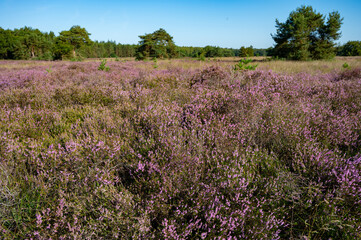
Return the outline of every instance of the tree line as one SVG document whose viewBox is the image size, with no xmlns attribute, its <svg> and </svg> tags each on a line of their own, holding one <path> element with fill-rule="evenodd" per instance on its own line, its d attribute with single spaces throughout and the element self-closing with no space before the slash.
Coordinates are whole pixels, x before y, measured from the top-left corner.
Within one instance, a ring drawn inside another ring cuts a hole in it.
<svg viewBox="0 0 361 240">
<path fill-rule="evenodd" d="M 13 30 L 0 28 L 0 59 L 29 60 L 27 59 L 42 60 L 59 60 L 64 59 L 97 58 L 136 57 L 139 59 L 146 57 L 166 58 L 171 57 L 185 57 L 198 58 L 203 57 L 207 58 L 220 57 L 230 57 L 239 56 L 241 49 L 223 48 L 215 46 L 197 47 L 177 46 L 173 43 L 172 38 L 164 29 L 158 30 L 151 34 L 147 34 L 140 36 L 141 40 L 139 44 L 121 44 L 114 41 L 91 41 L 90 34 L 86 29 L 79 26 L 74 26 L 68 30 L 60 32 L 57 37 L 54 32 L 43 32 L 38 29 L 34 29 L 30 27 L 25 27 Z M 168 40 L 162 38 L 169 38 L 166 45 L 170 44 L 171 46 L 166 54 L 162 52 L 162 46 L 163 42 Z M 255 49 L 265 56 L 265 49 Z"/>
<path fill-rule="evenodd" d="M 152 33 L 140 35 L 140 40 L 138 44 L 121 44 L 114 41 L 91 41 L 89 31 L 79 26 L 74 26 L 67 30 L 61 31 L 57 37 L 51 30 L 49 33 L 28 27 L 13 30 L 0 28 L 0 59 L 21 59 L 50 60 L 73 59 L 77 60 L 83 58 L 134 57 L 139 60 L 151 58 L 169 58 L 188 57 L 202 59 L 220 57 L 236 57 L 269 56 L 286 59 L 299 60 L 330 59 L 336 55 L 347 56 L 361 56 L 361 41 L 350 41 L 342 46 L 337 46 L 335 42 L 341 37 L 341 27 L 343 19 L 337 11 L 331 12 L 326 16 L 317 12 L 310 6 L 302 6 L 291 12 L 285 23 L 276 19 L 276 33 L 271 35 L 275 42 L 274 46 L 267 49 L 256 49 L 251 46 L 247 47 L 243 46 L 239 49 L 223 48 L 217 46 L 195 47 L 176 46 L 171 35 L 161 28 Z"/>
<path fill-rule="evenodd" d="M 86 29 L 79 26 L 73 26 L 70 30 L 59 32 L 59 36 L 55 36 L 54 32 L 43 32 L 38 29 L 34 29 L 30 27 L 25 27 L 13 30 L 0 28 L 0 59 L 6 59 L 25 60 L 29 59 L 42 60 L 77 59 L 78 58 L 92 58 L 119 57 L 134 57 L 137 45 L 133 44 L 118 44 L 113 41 L 93 41 L 89 38 L 90 34 Z"/>
<path fill-rule="evenodd" d="M 0 28 L 0 59 L 26 60 L 30 59 L 39 60 L 51 60 L 91 58 L 137 57 L 137 59 L 152 58 L 167 58 L 172 57 L 177 58 L 181 57 L 198 58 L 230 57 L 263 56 L 267 55 L 267 49 L 255 49 L 251 46 L 247 47 L 242 46 L 240 49 L 226 48 L 215 46 L 196 47 L 188 46 L 176 46 L 171 37 L 164 29 L 160 29 L 151 34 L 147 34 L 140 36 L 141 41 L 137 44 L 121 44 L 114 41 L 92 41 L 89 36 L 91 35 L 86 29 L 79 26 L 73 26 L 71 29 L 60 32 L 57 37 L 54 32 L 43 32 L 38 29 L 34 29 L 30 27 L 25 27 L 13 30 Z M 168 49 L 166 53 L 162 52 L 164 47 Z"/>
</svg>

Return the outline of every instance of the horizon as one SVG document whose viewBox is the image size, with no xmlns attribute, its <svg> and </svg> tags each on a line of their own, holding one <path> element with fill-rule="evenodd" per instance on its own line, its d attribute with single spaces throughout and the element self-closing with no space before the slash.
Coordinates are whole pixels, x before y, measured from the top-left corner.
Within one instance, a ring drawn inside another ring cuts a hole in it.
<svg viewBox="0 0 361 240">
<path fill-rule="evenodd" d="M 149 2 L 142 0 L 135 3 L 131 2 L 110 0 L 101 2 L 77 0 L 73 1 L 56 1 L 49 3 L 43 0 L 37 0 L 33 2 L 8 0 L 0 0 L 0 15 L 1 27 L 5 29 L 18 29 L 26 26 L 45 32 L 53 31 L 57 37 L 62 30 L 69 30 L 73 25 L 78 25 L 84 28 L 91 34 L 90 38 L 94 41 L 114 41 L 121 44 L 138 44 L 140 35 L 151 33 L 161 28 L 165 29 L 172 37 L 177 46 L 196 47 L 214 46 L 224 48 L 238 49 L 243 46 L 252 46 L 257 49 L 265 49 L 275 45 L 271 35 L 276 32 L 275 21 L 277 19 L 282 22 L 286 21 L 290 13 L 303 5 L 312 6 L 315 11 L 324 15 L 337 10 L 344 19 L 341 29 L 342 35 L 336 43 L 342 45 L 349 41 L 361 40 L 361 31 L 354 31 L 358 28 L 357 24 L 361 21 L 361 16 L 358 12 L 361 7 L 361 2 L 354 0 L 348 0 L 341 2 L 335 0 L 325 1 L 294 1 L 290 2 L 285 0 L 252 2 L 228 0 L 222 2 L 218 1 L 165 1 L 160 0 Z"/>
</svg>

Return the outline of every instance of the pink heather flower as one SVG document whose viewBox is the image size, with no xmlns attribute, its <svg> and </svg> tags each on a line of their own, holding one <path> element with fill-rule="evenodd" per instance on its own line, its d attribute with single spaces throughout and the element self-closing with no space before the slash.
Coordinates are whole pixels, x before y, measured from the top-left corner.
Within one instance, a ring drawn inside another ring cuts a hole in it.
<svg viewBox="0 0 361 240">
<path fill-rule="evenodd" d="M 144 171 L 145 164 L 143 164 L 140 160 L 137 167 L 137 171 Z"/>
<path fill-rule="evenodd" d="M 37 221 L 36 221 L 38 226 L 40 226 L 42 222 L 42 218 L 40 214 L 41 213 L 36 213 L 36 217 Z"/>
<path fill-rule="evenodd" d="M 201 239 L 205 239 L 207 237 L 207 233 L 206 232 L 201 234 Z"/>
</svg>

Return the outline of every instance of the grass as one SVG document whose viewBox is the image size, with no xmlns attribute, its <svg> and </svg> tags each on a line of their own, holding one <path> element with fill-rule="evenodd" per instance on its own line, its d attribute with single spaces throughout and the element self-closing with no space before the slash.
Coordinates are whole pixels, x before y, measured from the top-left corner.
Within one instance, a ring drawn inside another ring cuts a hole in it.
<svg viewBox="0 0 361 240">
<path fill-rule="evenodd" d="M 233 71 L 237 58 L 200 61 L 190 59 L 158 60 L 156 69 L 153 62 L 139 62 L 131 60 L 107 61 L 108 71 L 99 71 L 100 59 L 81 62 L 9 61 L 0 61 L 0 239 L 219 239 L 232 237 L 238 239 L 361 239 L 361 123 L 361 58 L 337 58 L 332 61 L 301 62 L 269 61 L 262 58 L 254 58 L 258 68 L 254 71 Z M 351 69 L 341 67 L 346 61 Z"/>
<path fill-rule="evenodd" d="M 313 74 L 326 73 L 341 70 L 344 63 L 346 63 L 352 68 L 357 68 L 361 66 L 361 57 L 337 57 L 332 60 L 326 61 L 322 60 L 316 61 L 297 61 L 275 60 L 269 61 L 267 57 L 252 57 L 255 64 L 258 64 L 258 69 L 265 70 L 271 70 L 280 73 L 304 73 L 302 72 Z M 239 61 L 239 57 L 229 57 L 225 58 L 212 58 L 208 61 L 199 61 L 195 59 L 164 60 L 158 59 L 158 62 L 161 63 L 159 67 L 164 70 L 165 69 L 179 65 L 184 69 L 196 69 L 215 64 L 224 67 L 233 67 Z M 7 69 L 16 69 L 29 68 L 39 66 L 53 67 L 54 62 L 44 61 L 1 61 L 0 68 Z M 122 64 L 128 61 L 134 61 L 134 58 L 128 57 L 126 58 L 117 58 Z M 85 59 L 84 62 L 101 62 L 101 59 Z M 109 62 L 114 62 L 116 58 L 104 58 Z M 148 65 L 139 65 L 138 67 L 146 69 Z M 64 62 L 67 64 L 73 64 L 73 62 Z"/>
</svg>

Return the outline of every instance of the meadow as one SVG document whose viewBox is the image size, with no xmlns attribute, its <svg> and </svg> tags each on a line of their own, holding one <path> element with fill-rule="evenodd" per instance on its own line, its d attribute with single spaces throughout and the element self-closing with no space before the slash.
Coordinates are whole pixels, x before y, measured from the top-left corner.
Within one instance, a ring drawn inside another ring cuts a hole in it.
<svg viewBox="0 0 361 240">
<path fill-rule="evenodd" d="M 332 61 L 269 61 L 263 58 L 254 58 L 257 69 L 253 71 L 233 70 L 238 58 L 200 60 L 185 59 L 165 60 L 143 62 L 126 59 L 109 59 L 104 70 L 99 70 L 100 60 L 80 62 L 12 61 L 0 61 L 0 239 L 361 239 L 361 58 L 337 58 Z"/>
</svg>

